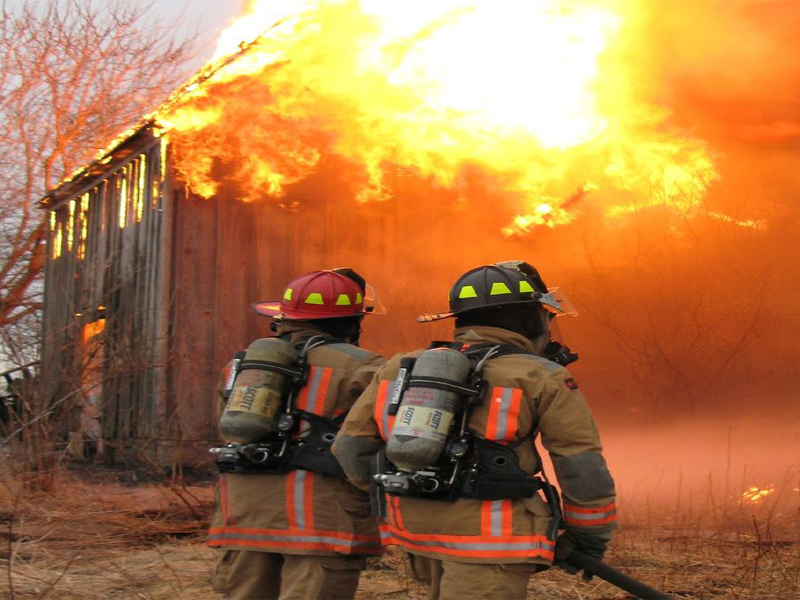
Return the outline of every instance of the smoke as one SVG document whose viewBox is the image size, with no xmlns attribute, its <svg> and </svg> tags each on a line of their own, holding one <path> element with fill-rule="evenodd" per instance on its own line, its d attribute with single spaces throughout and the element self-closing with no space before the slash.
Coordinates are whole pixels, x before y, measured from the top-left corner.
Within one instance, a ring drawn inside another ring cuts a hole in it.
<svg viewBox="0 0 800 600">
<path fill-rule="evenodd" d="M 800 40 L 796 34 L 800 25 L 800 8 L 794 1 L 740 1 L 720 2 L 707 0 L 682 4 L 667 2 L 654 3 L 654 20 L 651 24 L 651 60 L 662 81 L 660 92 L 682 122 L 695 126 L 704 138 L 727 145 L 738 143 L 766 148 L 798 151 L 800 135 Z"/>
</svg>

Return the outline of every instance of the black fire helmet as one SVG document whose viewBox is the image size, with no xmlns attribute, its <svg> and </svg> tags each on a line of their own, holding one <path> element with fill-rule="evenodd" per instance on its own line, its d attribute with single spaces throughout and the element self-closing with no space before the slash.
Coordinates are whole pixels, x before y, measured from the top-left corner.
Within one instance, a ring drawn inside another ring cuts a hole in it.
<svg viewBox="0 0 800 600">
<path fill-rule="evenodd" d="M 472 310 L 504 305 L 534 302 L 550 305 L 551 296 L 547 287 L 536 269 L 525 261 L 505 261 L 472 269 L 459 277 L 449 292 L 449 311 L 444 313 L 426 314 L 418 317 L 418 322 L 430 322 L 454 316 Z M 556 310 L 561 308 L 555 305 Z"/>
</svg>

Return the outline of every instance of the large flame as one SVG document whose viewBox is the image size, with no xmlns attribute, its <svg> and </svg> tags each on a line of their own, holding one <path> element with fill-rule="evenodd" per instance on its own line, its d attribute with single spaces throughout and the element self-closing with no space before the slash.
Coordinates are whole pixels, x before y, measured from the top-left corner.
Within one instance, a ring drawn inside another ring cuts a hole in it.
<svg viewBox="0 0 800 600">
<path fill-rule="evenodd" d="M 215 161 L 226 164 L 246 200 L 284 195 L 287 186 L 309 176 L 327 154 L 354 167 L 358 201 L 387 199 L 386 173 L 399 167 L 442 187 L 467 196 L 475 171 L 512 202 L 520 214 L 505 231 L 508 236 L 542 225 L 569 223 L 585 196 L 598 199 L 608 217 L 623 215 L 635 206 L 664 205 L 692 212 L 717 174 L 703 142 L 668 126 L 669 113 L 645 97 L 636 84 L 639 75 L 629 59 L 636 52 L 638 13 L 647 3 L 603 0 L 471 1 L 299 0 L 288 2 L 253 0 L 244 15 L 221 35 L 216 73 L 201 85 L 194 86 L 158 118 L 174 145 L 176 166 L 194 193 L 209 198 L 219 190 Z M 223 58 L 239 50 L 236 60 Z"/>
</svg>

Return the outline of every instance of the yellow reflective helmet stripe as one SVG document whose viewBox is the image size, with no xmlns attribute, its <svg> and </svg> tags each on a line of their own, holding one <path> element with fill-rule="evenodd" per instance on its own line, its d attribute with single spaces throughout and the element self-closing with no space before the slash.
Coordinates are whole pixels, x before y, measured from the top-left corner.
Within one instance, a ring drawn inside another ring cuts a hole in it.
<svg viewBox="0 0 800 600">
<path fill-rule="evenodd" d="M 474 298 L 478 297 L 476 291 L 473 286 L 469 285 L 465 285 L 461 290 L 458 297 L 459 299 Z"/>
<path fill-rule="evenodd" d="M 339 294 L 335 304 L 341 306 L 348 306 L 352 304 L 350 299 L 348 295 L 346 294 Z"/>
<path fill-rule="evenodd" d="M 536 291 L 534 289 L 528 281 L 524 280 L 520 280 L 519 285 L 519 289 L 520 293 L 527 293 L 529 292 L 532 293 Z"/>
<path fill-rule="evenodd" d="M 356 304 L 360 304 L 363 300 L 363 297 L 361 293 L 362 292 L 358 292 L 356 296 Z"/>
<path fill-rule="evenodd" d="M 496 295 L 511 294 L 512 292 L 505 283 L 501 282 L 493 282 L 491 290 L 489 294 L 493 296 Z"/>
<path fill-rule="evenodd" d="M 293 292 L 292 288 L 287 288 L 284 294 L 283 299 L 287 301 L 291 301 L 293 293 Z"/>
<path fill-rule="evenodd" d="M 311 293 L 306 297 L 305 302 L 307 304 L 311 304 L 320 305 L 324 304 L 324 302 L 321 293 Z"/>
</svg>

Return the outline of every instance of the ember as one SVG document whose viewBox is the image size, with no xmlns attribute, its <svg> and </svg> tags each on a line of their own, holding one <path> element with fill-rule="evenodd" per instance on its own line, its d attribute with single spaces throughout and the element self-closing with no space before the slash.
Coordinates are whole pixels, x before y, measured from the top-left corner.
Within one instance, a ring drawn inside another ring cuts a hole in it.
<svg viewBox="0 0 800 600">
<path fill-rule="evenodd" d="M 747 489 L 741 496 L 741 504 L 746 505 L 753 505 L 761 503 L 766 497 L 774 493 L 775 489 L 774 485 L 769 485 L 764 488 L 753 486 Z"/>
</svg>

